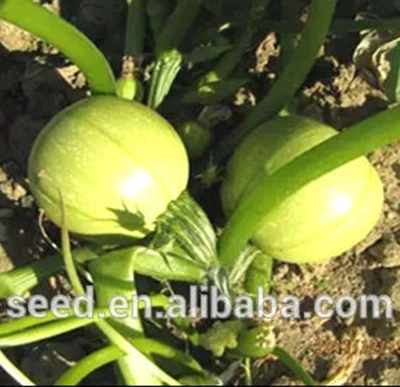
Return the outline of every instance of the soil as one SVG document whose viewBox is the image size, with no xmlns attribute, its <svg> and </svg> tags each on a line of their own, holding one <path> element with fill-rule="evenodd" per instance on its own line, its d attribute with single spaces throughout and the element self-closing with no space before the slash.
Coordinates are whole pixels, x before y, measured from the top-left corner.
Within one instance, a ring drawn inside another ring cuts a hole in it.
<svg viewBox="0 0 400 387">
<path fill-rule="evenodd" d="M 298 266 L 280 263 L 275 264 L 273 293 L 279 297 L 288 294 L 299 296 L 306 310 L 319 294 L 328 293 L 332 296 L 371 294 L 392 296 L 395 318 L 372 320 L 330 318 L 325 320 L 318 318 L 288 321 L 282 320 L 273 323 L 279 345 L 301 361 L 316 379 L 331 385 L 397 385 L 400 381 L 399 350 L 376 356 L 368 350 L 369 344 L 380 339 L 384 342 L 398 339 L 400 333 L 400 141 L 368 155 L 384 182 L 386 200 L 381 220 L 377 226 L 363 242 L 342 256 L 317 266 Z M 86 95 L 87 91 L 84 77 L 75 66 L 64 59 L 58 52 L 34 37 L 4 22 L 0 22 L 0 272 L 5 272 L 14 267 L 41 257 L 50 249 L 39 228 L 37 211 L 26 180 L 26 165 L 32 142 L 43 127 L 55 113 Z M 388 104 L 386 95 L 368 76 L 357 70 L 351 59 L 351 53 L 359 39 L 358 34 L 348 40 L 340 37 L 331 39 L 295 100 L 293 108 L 305 115 L 321 120 L 341 130 L 386 108 Z M 123 9 L 120 2 L 70 1 L 68 7 L 55 0 L 46 2 L 47 6 L 69 18 L 96 42 L 116 69 L 121 54 L 123 33 L 120 22 Z M 52 382 L 61 372 L 87 351 L 88 342 L 77 336 L 73 342 L 54 341 L 8 352 L 28 375 L 43 383 Z M 255 383 L 261 385 L 295 384 L 296 379 L 271 356 L 254 363 L 253 367 Z M 278 52 L 274 35 L 269 34 L 252 55 L 257 72 L 271 75 Z M 324 353 L 328 342 L 344 342 L 346 338 L 357 339 L 363 346 L 349 353 L 344 350 L 334 350 L 332 354 Z M 0 371 L 0 385 L 15 385 L 9 378 Z M 103 30 L 112 28 L 115 34 L 105 34 Z M 375 6 L 373 2 L 364 1 L 366 7 Z M 106 384 L 104 378 L 93 383 Z"/>
</svg>

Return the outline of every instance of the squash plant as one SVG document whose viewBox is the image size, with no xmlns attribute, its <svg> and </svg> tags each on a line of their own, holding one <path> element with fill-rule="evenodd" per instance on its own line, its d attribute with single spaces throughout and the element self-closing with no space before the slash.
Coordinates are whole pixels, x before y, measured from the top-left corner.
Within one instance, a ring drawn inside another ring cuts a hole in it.
<svg viewBox="0 0 400 387">
<path fill-rule="evenodd" d="M 94 45 L 73 26 L 29 0 L 0 0 L 0 17 L 27 30 L 52 44 L 76 64 L 86 76 L 91 95 L 53 117 L 36 141 L 29 160 L 29 178 L 33 195 L 51 220 L 61 227 L 61 249 L 51 257 L 0 276 L 0 293 L 3 298 L 15 294 L 23 295 L 45 278 L 65 268 L 76 295 L 83 295 L 84 289 L 78 269 L 96 289 L 97 313 L 102 312 L 107 318 L 82 319 L 72 316 L 59 322 L 50 312 L 41 320 L 27 317 L 0 325 L 0 348 L 24 345 L 93 324 L 102 332 L 105 346 L 80 361 L 59 378 L 56 385 L 76 385 L 90 373 L 108 363 L 116 362 L 121 383 L 129 385 L 221 384 L 225 379 L 209 373 L 196 359 L 171 344 L 167 326 L 157 321 L 162 331 L 153 338 L 145 328 L 145 319 L 111 320 L 106 307 L 115 294 L 130 297 L 137 292 L 133 273 L 159 280 L 215 284 L 231 297 L 241 291 L 253 295 L 260 285 L 269 290 L 272 258 L 301 262 L 317 261 L 340 253 L 359 241 L 376 222 L 382 207 L 382 187 L 376 173 L 363 156 L 374 149 L 400 138 L 400 109 L 395 107 L 337 134 L 333 129 L 297 116 L 272 120 L 287 106 L 307 75 L 328 32 L 337 0 L 312 0 L 301 37 L 272 89 L 227 137 L 214 145 L 206 128 L 201 128 L 192 117 L 178 130 L 192 156 L 199 157 L 209 145 L 211 158 L 220 168 L 232 152 L 222 197 L 229 218 L 219 240 L 207 216 L 187 190 L 189 167 L 188 156 L 178 134 L 156 109 L 178 111 L 217 102 L 232 93 L 249 80 L 232 75 L 244 52 L 262 29 L 263 19 L 259 17 L 268 7 L 269 0 L 253 0 L 237 6 L 225 1 L 192 0 L 129 0 L 123 76 L 116 82 L 108 63 Z M 187 335 L 190 345 L 207 348 L 217 357 L 226 356 L 227 362 L 238 359 L 246 365 L 246 382 L 251 383 L 248 359 L 266 356 L 272 352 L 306 384 L 316 384 L 298 362 L 274 343 L 267 347 L 260 337 L 268 339 L 270 333 L 248 321 L 230 320 L 216 323 L 205 333 L 190 331 L 190 321 L 172 321 Z M 145 56 L 147 21 L 152 32 L 154 61 L 149 85 L 142 85 L 136 72 Z M 173 88 L 175 80 L 187 61 L 204 64 L 200 76 L 186 89 Z M 3 367 L 21 384 L 33 385 L 28 378 L 0 352 Z M 69 232 L 91 242 L 70 251 Z M 156 287 L 152 307 L 167 308 L 168 302 Z M 219 33 L 232 25 L 237 26 L 231 42 Z M 209 29 L 205 29 L 199 14 L 205 9 L 210 16 Z M 190 38 L 200 43 L 186 52 Z M 204 45 L 204 36 L 211 36 L 212 46 Z M 341 232 L 334 227 L 337 222 L 344 224 Z M 251 239 L 262 251 L 247 243 Z M 146 101 L 146 106 L 131 99 Z M 182 128 L 193 128 L 191 134 Z M 326 233 L 318 234 L 326 226 Z"/>
</svg>

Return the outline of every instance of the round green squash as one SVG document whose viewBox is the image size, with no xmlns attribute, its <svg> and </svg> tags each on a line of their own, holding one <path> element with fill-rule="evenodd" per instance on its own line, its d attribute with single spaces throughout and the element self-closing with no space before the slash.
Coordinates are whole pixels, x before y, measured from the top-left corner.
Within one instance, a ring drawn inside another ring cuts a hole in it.
<svg viewBox="0 0 400 387">
<path fill-rule="evenodd" d="M 343 253 L 364 239 L 378 221 L 383 207 L 383 187 L 377 172 L 365 157 L 361 157 L 338 168 L 308 184 L 285 200 L 278 206 L 266 214 L 252 238 L 253 242 L 266 253 L 284 261 L 296 263 L 310 263 L 323 261 Z M 257 179 L 263 178 L 260 173 L 263 169 L 267 175 L 271 175 L 296 157 L 338 133 L 335 129 L 310 119 L 299 116 L 290 116 L 273 120 L 260 126 L 247 136 L 237 149 L 227 167 L 227 175 L 222 188 L 222 201 L 225 212 L 230 215 L 240 202 L 257 183 Z"/>
<path fill-rule="evenodd" d="M 188 159 L 185 149 L 178 135 L 168 122 L 157 113 L 141 104 L 124 100 L 110 96 L 96 96 L 79 101 L 56 115 L 48 124 L 36 139 L 29 159 L 28 174 L 31 190 L 39 205 L 53 222 L 60 226 L 61 220 L 60 193 L 63 197 L 66 207 L 67 226 L 70 231 L 83 236 L 101 238 L 108 241 L 117 241 L 132 237 L 141 238 L 154 229 L 154 220 L 164 212 L 171 201 L 176 199 L 186 188 L 189 170 Z"/>
</svg>

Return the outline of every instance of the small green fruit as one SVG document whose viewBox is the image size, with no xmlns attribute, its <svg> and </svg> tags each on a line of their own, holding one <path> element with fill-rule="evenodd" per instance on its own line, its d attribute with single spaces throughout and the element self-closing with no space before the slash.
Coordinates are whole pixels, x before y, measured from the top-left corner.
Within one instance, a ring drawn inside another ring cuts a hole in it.
<svg viewBox="0 0 400 387">
<path fill-rule="evenodd" d="M 124 99 L 131 101 L 136 100 L 134 101 L 140 102 L 142 101 L 144 93 L 142 84 L 141 84 L 140 80 L 132 76 L 128 75 L 129 76 L 123 76 L 117 80 L 116 84 L 116 88 L 117 96 Z"/>
</svg>

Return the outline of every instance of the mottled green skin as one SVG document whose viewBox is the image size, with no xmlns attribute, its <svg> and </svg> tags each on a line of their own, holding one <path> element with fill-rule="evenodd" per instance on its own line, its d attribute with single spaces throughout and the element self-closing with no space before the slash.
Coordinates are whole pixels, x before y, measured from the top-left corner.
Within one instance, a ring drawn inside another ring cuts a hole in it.
<svg viewBox="0 0 400 387">
<path fill-rule="evenodd" d="M 87 236 L 107 236 L 106 240 L 119 240 L 120 236 L 141 238 L 154 228 L 154 219 L 164 212 L 169 202 L 177 198 L 187 185 L 189 168 L 187 154 L 179 137 L 167 121 L 154 111 L 138 103 L 130 102 L 110 96 L 100 96 L 85 99 L 67 108 L 52 119 L 38 137 L 30 154 L 28 173 L 31 189 L 39 205 L 53 222 L 60 225 L 61 217 L 59 194 L 61 192 L 66 203 L 68 228 L 72 232 Z M 141 213 L 145 219 L 145 226 L 141 220 Z"/>
<path fill-rule="evenodd" d="M 378 174 L 366 158 L 362 157 L 346 164 L 310 183 L 288 198 L 279 206 L 266 215 L 252 239 L 254 243 L 264 251 L 280 260 L 298 263 L 309 263 L 322 261 L 341 254 L 360 242 L 376 224 L 382 211 L 383 201 L 383 188 Z M 227 168 L 227 176 L 222 189 L 222 200 L 226 213 L 230 214 L 246 194 L 261 176 L 259 172 L 264 170 L 268 176 L 272 174 L 297 156 L 338 133 L 330 127 L 299 116 L 293 116 L 277 119 L 262 125 L 248 135 L 236 151 Z"/>
</svg>

